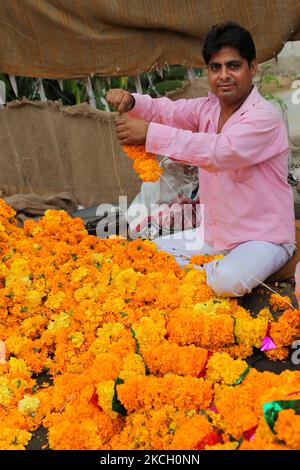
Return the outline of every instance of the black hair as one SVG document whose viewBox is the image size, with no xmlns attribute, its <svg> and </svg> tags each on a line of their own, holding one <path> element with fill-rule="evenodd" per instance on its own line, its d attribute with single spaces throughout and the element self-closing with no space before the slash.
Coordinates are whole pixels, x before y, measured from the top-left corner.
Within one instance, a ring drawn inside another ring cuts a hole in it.
<svg viewBox="0 0 300 470">
<path fill-rule="evenodd" d="M 242 57 L 248 61 L 249 67 L 256 55 L 256 51 L 254 42 L 252 37 L 248 30 L 247 30 L 238 24 L 232 21 L 228 21 L 228 22 L 212 26 L 212 28 L 206 37 L 204 41 L 202 52 L 203 58 L 206 64 L 208 64 L 213 54 L 217 53 L 222 48 L 228 46 L 237 49 Z"/>
</svg>

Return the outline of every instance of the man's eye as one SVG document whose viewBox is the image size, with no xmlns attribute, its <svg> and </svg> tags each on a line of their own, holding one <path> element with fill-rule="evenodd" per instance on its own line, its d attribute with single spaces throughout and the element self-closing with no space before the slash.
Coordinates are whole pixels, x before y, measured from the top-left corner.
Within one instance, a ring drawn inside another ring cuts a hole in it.
<svg viewBox="0 0 300 470">
<path fill-rule="evenodd" d="M 216 71 L 219 70 L 220 67 L 217 65 L 211 65 L 210 68 L 212 71 Z"/>
<path fill-rule="evenodd" d="M 238 69 L 239 68 L 239 64 L 230 64 L 229 68 L 232 69 Z"/>
</svg>

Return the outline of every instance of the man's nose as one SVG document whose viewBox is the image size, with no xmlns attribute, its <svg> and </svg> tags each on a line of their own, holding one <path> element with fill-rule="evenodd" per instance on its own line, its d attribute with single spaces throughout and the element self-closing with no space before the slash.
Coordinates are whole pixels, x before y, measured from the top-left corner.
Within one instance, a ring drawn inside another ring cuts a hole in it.
<svg viewBox="0 0 300 470">
<path fill-rule="evenodd" d="M 227 80 L 225 79 L 229 78 L 230 74 L 229 75 L 229 70 L 226 65 L 223 65 L 220 69 L 220 73 L 219 78 L 222 80 Z"/>
</svg>

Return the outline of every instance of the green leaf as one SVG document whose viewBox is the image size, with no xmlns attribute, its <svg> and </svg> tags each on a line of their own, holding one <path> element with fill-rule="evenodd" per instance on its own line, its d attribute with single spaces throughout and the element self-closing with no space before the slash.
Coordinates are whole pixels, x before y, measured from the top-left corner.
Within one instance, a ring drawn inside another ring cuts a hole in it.
<svg viewBox="0 0 300 470">
<path fill-rule="evenodd" d="M 114 388 L 114 395 L 112 401 L 112 411 L 116 412 L 122 415 L 122 416 L 126 416 L 127 415 L 127 411 L 125 407 L 123 405 L 118 398 L 117 393 L 117 385 L 125 383 L 124 382 L 122 379 L 118 378 L 116 378 Z"/>
<path fill-rule="evenodd" d="M 136 354 L 140 354 L 139 344 L 137 338 L 136 339 L 136 334 L 132 327 L 130 327 L 130 330 L 135 341 L 135 352 Z"/>
<path fill-rule="evenodd" d="M 250 369 L 248 366 L 238 379 L 235 383 L 229 385 L 234 386 L 239 385 L 243 380 L 248 373 Z"/>
<path fill-rule="evenodd" d="M 277 401 L 274 401 L 263 404 L 263 409 L 264 417 L 266 421 L 272 432 L 274 432 L 274 428 L 279 412 L 286 409 L 292 409 L 295 411 L 296 415 L 300 415 L 300 400 L 281 400 Z"/>
</svg>

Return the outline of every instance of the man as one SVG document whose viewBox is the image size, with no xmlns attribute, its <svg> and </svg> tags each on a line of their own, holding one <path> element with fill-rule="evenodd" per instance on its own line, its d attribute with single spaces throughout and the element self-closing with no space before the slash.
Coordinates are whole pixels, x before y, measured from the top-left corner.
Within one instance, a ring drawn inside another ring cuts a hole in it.
<svg viewBox="0 0 300 470">
<path fill-rule="evenodd" d="M 212 27 L 203 45 L 203 58 L 208 67 L 208 78 L 212 93 L 207 97 L 173 102 L 167 98 L 153 99 L 147 95 L 142 96 L 117 89 L 108 91 L 107 99 L 121 113 L 126 112 L 126 119 L 117 122 L 116 127 L 120 144 L 145 144 L 148 152 L 164 155 L 180 163 L 197 166 L 199 170 L 200 201 L 204 206 L 204 245 L 198 250 L 189 248 L 190 231 L 182 232 L 181 239 L 165 237 L 156 240 L 158 247 L 175 255 L 182 265 L 191 256 L 197 253 L 217 254 L 222 253 L 227 255 L 220 260 L 205 264 L 208 285 L 220 296 L 241 296 L 250 291 L 283 266 L 293 254 L 295 249 L 295 229 L 292 190 L 287 182 L 288 140 L 285 126 L 275 107 L 261 97 L 252 81 L 257 69 L 255 45 L 249 32 L 236 23 L 229 22 Z"/>
</svg>

